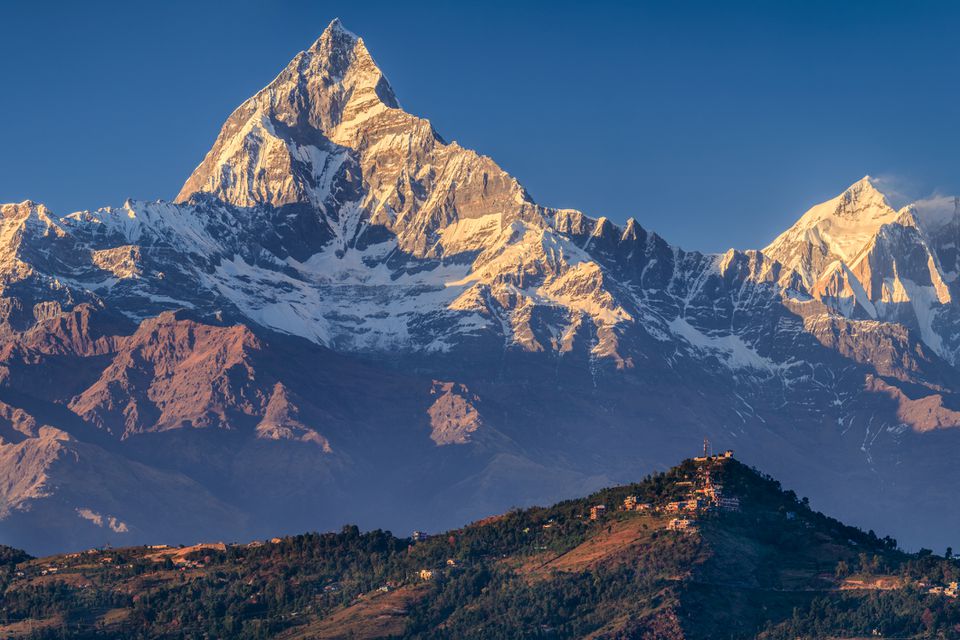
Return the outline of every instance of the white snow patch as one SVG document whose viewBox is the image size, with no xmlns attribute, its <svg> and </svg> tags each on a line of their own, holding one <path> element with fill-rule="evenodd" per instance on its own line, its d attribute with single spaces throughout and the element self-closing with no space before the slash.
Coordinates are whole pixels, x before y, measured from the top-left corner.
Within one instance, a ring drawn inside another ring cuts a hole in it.
<svg viewBox="0 0 960 640">
<path fill-rule="evenodd" d="M 736 335 L 716 336 L 708 336 L 691 325 L 684 319 L 677 317 L 669 323 L 669 327 L 673 333 L 683 338 L 694 347 L 702 351 L 710 352 L 715 355 L 731 369 L 742 369 L 746 368 L 772 372 L 778 367 L 770 360 L 761 356 Z"/>
<path fill-rule="evenodd" d="M 95 525 L 102 528 L 107 528 L 116 533 L 128 533 L 129 529 L 127 525 L 116 517 L 107 515 L 103 515 L 88 508 L 77 508 L 76 511 L 79 517 L 89 521 Z"/>
</svg>

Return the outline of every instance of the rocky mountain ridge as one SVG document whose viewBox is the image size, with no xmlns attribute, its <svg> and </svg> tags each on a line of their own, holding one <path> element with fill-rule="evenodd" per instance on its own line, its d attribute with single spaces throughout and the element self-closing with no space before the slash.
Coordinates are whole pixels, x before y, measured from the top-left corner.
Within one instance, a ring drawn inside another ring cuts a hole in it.
<svg viewBox="0 0 960 640">
<path fill-rule="evenodd" d="M 212 148 L 173 202 L 137 202 L 58 217 L 39 203 L 25 202 L 0 208 L 0 398 L 9 422 L 0 431 L 0 541 L 47 550 L 87 544 L 107 535 L 138 541 L 162 532 L 223 531 L 223 537 L 336 525 L 349 520 L 401 529 L 442 527 L 515 504 L 556 499 L 653 469 L 704 436 L 733 444 L 748 459 L 776 458 L 778 474 L 857 523 L 891 530 L 902 539 L 934 526 L 946 533 L 956 517 L 937 508 L 948 493 L 931 478 L 951 475 L 958 424 L 957 207 L 943 198 L 895 210 L 869 177 L 809 212 L 764 250 L 710 255 L 679 249 L 631 219 L 625 225 L 540 205 L 492 160 L 441 138 L 427 120 L 405 113 L 362 40 L 335 21 L 264 89 L 231 113 Z M 39 542 L 35 531 L 54 522 L 58 532 Z M 105 529 L 82 513 L 123 524 Z"/>
</svg>

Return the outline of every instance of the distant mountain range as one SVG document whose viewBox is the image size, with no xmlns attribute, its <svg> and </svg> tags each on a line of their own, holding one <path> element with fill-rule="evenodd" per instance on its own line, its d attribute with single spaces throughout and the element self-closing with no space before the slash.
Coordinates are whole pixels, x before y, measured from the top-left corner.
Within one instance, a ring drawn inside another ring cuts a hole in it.
<svg viewBox="0 0 960 640">
<path fill-rule="evenodd" d="M 236 109 L 174 202 L 140 202 L 59 216 L 35 202 L 2 205 L 0 225 L 0 542 L 42 553 L 99 545 L 249 538 L 356 523 L 363 527 L 439 530 L 514 506 L 547 503 L 663 469 L 707 437 L 776 473 L 821 509 L 915 545 L 949 545 L 960 520 L 951 483 L 960 469 L 960 303 L 960 207 L 956 198 L 938 198 L 896 209 L 868 176 L 809 212 L 764 250 L 704 254 L 677 248 L 632 219 L 622 226 L 575 211 L 541 206 L 492 160 L 441 138 L 428 121 L 405 112 L 362 41 L 335 21 L 263 90 Z"/>
<path fill-rule="evenodd" d="M 527 510 L 514 510 L 430 537 L 398 538 L 379 529 L 364 533 L 349 525 L 337 533 L 305 534 L 239 544 L 207 543 L 181 547 L 163 545 L 99 549 L 36 559 L 0 546 L 0 591 L 5 599 L 0 615 L 0 636 L 18 638 L 262 638 L 328 640 L 391 638 L 582 638 L 594 640 L 673 640 L 839 638 L 954 638 L 960 629 L 959 562 L 930 552 L 903 553 L 889 537 L 880 538 L 817 512 L 775 480 L 730 458 L 698 458 L 630 485 L 608 488 L 591 496 Z"/>
</svg>

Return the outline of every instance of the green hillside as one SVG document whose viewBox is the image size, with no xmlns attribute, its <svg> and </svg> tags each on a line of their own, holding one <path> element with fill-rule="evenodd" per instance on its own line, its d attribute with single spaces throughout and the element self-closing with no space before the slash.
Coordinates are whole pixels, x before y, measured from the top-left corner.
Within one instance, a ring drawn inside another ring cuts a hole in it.
<svg viewBox="0 0 960 640">
<path fill-rule="evenodd" d="M 35 559 L 6 548 L 0 555 L 0 637 L 35 638 L 609 638 L 903 638 L 960 637 L 960 605 L 955 597 L 960 567 L 949 555 L 903 553 L 891 538 L 882 539 L 818 513 L 773 480 L 729 457 L 689 460 L 663 474 L 549 507 L 514 511 L 416 542 L 379 531 L 363 533 L 348 525 L 339 533 L 309 534 L 242 545 L 214 543 L 192 547 L 107 549 Z"/>
</svg>

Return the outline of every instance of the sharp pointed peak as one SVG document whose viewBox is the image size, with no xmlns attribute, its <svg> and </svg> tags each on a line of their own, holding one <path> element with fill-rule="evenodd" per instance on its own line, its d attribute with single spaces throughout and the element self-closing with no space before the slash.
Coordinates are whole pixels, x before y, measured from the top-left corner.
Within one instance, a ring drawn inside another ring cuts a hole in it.
<svg viewBox="0 0 960 640">
<path fill-rule="evenodd" d="M 882 187 L 882 183 L 870 175 L 866 175 L 846 188 L 842 193 L 829 203 L 823 204 L 834 204 L 837 212 L 845 211 L 850 212 L 850 207 L 854 206 L 857 211 L 862 207 L 875 208 L 883 210 L 895 211 L 899 208 L 894 206 L 890 194 L 886 193 Z"/>
<path fill-rule="evenodd" d="M 878 185 L 879 181 L 867 174 L 849 186 L 842 193 L 829 200 L 813 206 L 763 250 L 767 256 L 779 261 L 791 268 L 800 269 L 805 282 L 809 284 L 835 260 L 849 263 L 884 225 L 898 221 L 909 222 L 907 218 L 901 216 Z M 805 250 L 796 247 L 807 247 L 814 243 L 824 255 L 823 259 L 811 260 L 803 257 Z"/>
<path fill-rule="evenodd" d="M 291 62 L 291 66 L 296 67 L 302 64 L 302 55 L 308 58 L 308 66 L 314 73 L 318 68 L 328 72 L 333 79 L 342 80 L 351 69 L 363 69 L 364 78 L 378 86 L 377 91 L 383 101 L 390 107 L 399 107 L 392 89 L 367 48 L 362 38 L 344 27 L 339 18 L 335 18 L 308 50 Z"/>
<path fill-rule="evenodd" d="M 326 28 L 324 32 L 331 32 L 336 31 L 345 33 L 352 36 L 356 37 L 355 35 L 344 27 L 342 22 L 339 17 L 334 17 L 331 21 Z"/>
<path fill-rule="evenodd" d="M 334 17 L 323 32 L 329 36 L 340 35 L 355 40 L 361 39 L 356 34 L 345 27 L 339 17 Z"/>
<path fill-rule="evenodd" d="M 362 39 L 356 34 L 345 28 L 339 18 L 334 18 L 328 25 L 310 48 L 314 51 L 324 49 L 329 50 L 335 48 L 352 48 L 358 43 L 362 43 Z"/>
<path fill-rule="evenodd" d="M 850 185 L 845 191 L 848 192 L 874 192 L 882 194 L 883 193 L 878 183 L 878 180 L 869 175 L 865 175 L 864 177 Z"/>
<path fill-rule="evenodd" d="M 241 160 L 246 152 L 245 139 L 255 130 L 286 144 L 327 144 L 321 138 L 342 146 L 356 145 L 367 131 L 364 127 L 386 110 L 401 108 L 392 88 L 359 36 L 347 30 L 338 19 L 333 19 L 310 48 L 297 54 L 269 84 L 235 110 L 224 125 L 215 145 L 187 180 L 176 198 L 176 202 L 185 202 L 200 191 L 219 194 L 225 201 L 242 206 L 262 202 L 265 197 L 272 204 L 292 202 L 304 195 L 290 192 L 289 180 L 283 173 L 264 194 L 223 177 L 221 167 Z M 232 166 L 230 175 L 243 170 Z"/>
</svg>

